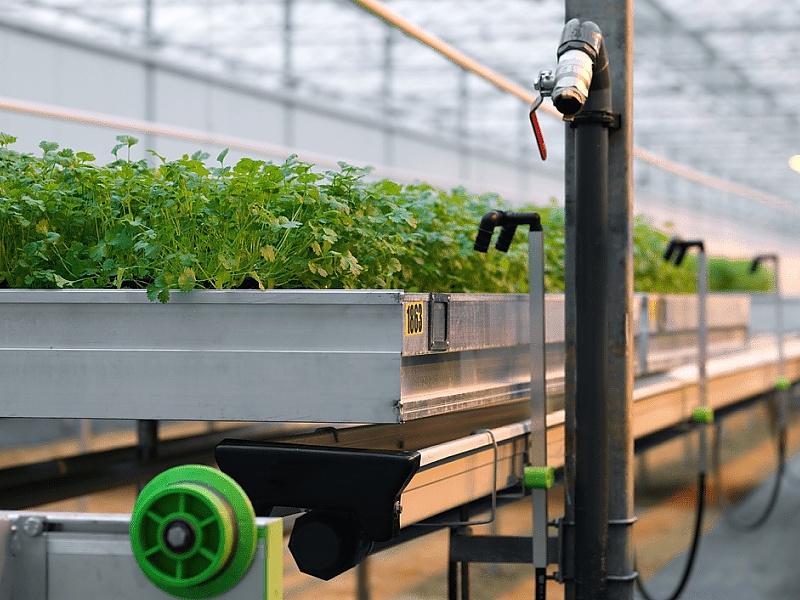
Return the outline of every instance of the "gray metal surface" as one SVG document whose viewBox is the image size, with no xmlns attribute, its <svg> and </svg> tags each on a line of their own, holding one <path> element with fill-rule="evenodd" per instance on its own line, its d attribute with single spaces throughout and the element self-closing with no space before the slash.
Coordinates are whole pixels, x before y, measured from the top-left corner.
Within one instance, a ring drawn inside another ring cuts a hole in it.
<svg viewBox="0 0 800 600">
<path fill-rule="evenodd" d="M 4 382 L 3 417 L 388 423 L 520 400 L 527 396 L 530 378 L 528 296 L 452 294 L 445 297 L 389 291 L 255 291 L 175 293 L 168 304 L 150 303 L 142 291 L 89 291 L 1 290 L 0 295 L 0 374 Z M 557 383 L 563 361 L 563 295 L 552 295 L 545 300 L 545 328 L 549 383 Z M 746 339 L 748 298 L 725 297 L 713 297 L 712 308 L 721 301 L 720 322 L 724 336 L 738 335 L 739 347 Z M 660 317 L 652 332 L 647 370 L 662 369 L 677 361 L 658 357 L 677 331 Z M 666 315 L 694 308 L 685 298 L 660 299 Z M 408 332 L 408 307 L 417 303 L 423 305 L 418 331 Z M 549 410 L 561 408 L 554 397 Z M 446 350 L 430 349 L 434 341 Z"/>
<path fill-rule="evenodd" d="M 771 293 L 754 293 L 750 295 L 751 303 L 750 334 L 775 333 L 778 328 L 777 317 L 775 307 L 775 296 Z M 780 295 L 783 307 L 784 327 L 784 332 L 795 332 L 800 331 L 800 297 Z"/>
<path fill-rule="evenodd" d="M 157 589 L 141 572 L 132 554 L 128 533 L 129 515 L 51 513 L 0 513 L 0 597 L 4 600 L 73 600 L 86 598 L 125 600 L 165 600 L 173 597 Z M 248 600 L 265 597 L 265 555 L 264 540 L 260 538 L 252 567 L 236 586 L 217 598 L 229 600 Z M 48 530 L 37 532 L 28 525 L 35 521 L 48 523 Z M 275 519 L 258 519 L 256 523 L 262 526 Z M 2 560 L 4 551 L 6 555 L 5 565 Z"/>
<path fill-rule="evenodd" d="M 495 469 L 492 435 L 498 444 L 498 490 L 513 488 L 521 484 L 523 459 L 531 426 L 528 421 L 492 429 L 492 434 L 480 433 L 421 450 L 421 467 L 402 494 L 401 526 L 406 527 L 431 516 L 491 493 L 492 475 Z M 674 426 L 687 423 L 699 401 L 698 371 L 695 365 L 674 369 L 668 373 L 639 379 L 634 389 L 631 419 L 631 439 L 637 439 Z M 719 409 L 772 390 L 777 370 L 777 349 L 770 339 L 759 339 L 746 351 L 730 355 L 710 358 L 708 365 L 708 395 L 710 408 Z M 565 461 L 565 410 L 549 412 L 547 419 L 547 465 L 562 467 Z M 787 376 L 793 380 L 800 379 L 800 340 L 792 339 L 786 344 Z"/>
<path fill-rule="evenodd" d="M 404 294 L 398 291 L 206 292 L 174 294 L 169 304 L 152 303 L 139 291 L 6 291 L 0 294 L 0 333 L 4 342 L 0 354 L 6 393 L 5 416 L 332 422 L 391 422 L 518 399 L 518 371 L 528 375 L 526 296 L 452 295 L 444 302 L 427 294 Z M 409 329 L 407 308 L 419 305 L 415 328 Z"/>
<path fill-rule="evenodd" d="M 380 422 L 396 419 L 395 408 L 400 389 L 401 294 L 397 292 L 204 292 L 174 295 L 168 304 L 151 303 L 141 291 L 33 291 L 5 290 L 0 296 L 0 340 L 0 368 L 6 381 L 4 416 L 211 420 L 337 421 L 362 420 Z"/>
<path fill-rule="evenodd" d="M 634 373 L 647 373 L 647 354 L 652 326 L 637 327 L 636 318 L 645 319 L 650 313 L 637 311 L 633 291 L 633 266 L 632 237 L 634 205 L 633 174 L 633 140 L 634 136 L 633 113 L 633 58 L 634 36 L 633 0 L 614 0 L 605 6 L 598 5 L 590 18 L 595 18 L 603 31 L 611 76 L 613 113 L 620 115 L 620 128 L 609 133 L 609 238 L 607 255 L 612 268 L 607 274 L 611 304 L 607 307 L 610 348 L 608 354 L 609 376 L 608 385 L 609 393 L 608 408 L 614 420 L 609 432 L 609 522 L 607 566 L 607 600 L 630 600 L 632 586 L 630 579 L 634 564 L 630 525 L 634 517 L 633 496 L 633 425 L 631 417 Z M 636 364 L 635 337 L 643 350 L 644 360 Z M 570 0 L 568 10 L 577 10 Z M 650 302 L 645 300 L 641 302 L 646 308 Z"/>
</svg>

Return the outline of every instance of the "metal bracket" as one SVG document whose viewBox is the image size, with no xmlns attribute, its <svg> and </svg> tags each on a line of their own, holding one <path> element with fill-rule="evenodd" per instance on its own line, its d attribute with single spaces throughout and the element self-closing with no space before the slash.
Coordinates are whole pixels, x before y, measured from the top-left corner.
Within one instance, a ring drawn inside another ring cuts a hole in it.
<svg viewBox="0 0 800 600">
<path fill-rule="evenodd" d="M 565 117 L 564 120 L 570 123 L 573 128 L 581 124 L 601 124 L 611 130 L 618 130 L 621 126 L 621 115 L 617 113 L 613 113 L 606 111 L 584 111 L 576 115 L 569 117 Z"/>
<path fill-rule="evenodd" d="M 492 488 L 490 514 L 487 519 L 479 520 L 469 520 L 449 522 L 418 523 L 413 526 L 424 527 L 430 526 L 438 528 L 442 527 L 459 528 L 464 528 L 472 526 L 491 524 L 496 518 L 497 511 L 498 481 L 498 470 L 499 450 L 495 435 L 490 429 L 482 429 L 474 432 L 474 434 L 484 433 L 489 435 L 493 448 L 493 483 Z"/>
<path fill-rule="evenodd" d="M 459 533 L 450 537 L 450 545 L 449 558 L 450 562 L 473 563 L 519 564 L 533 564 L 533 551 L 532 538 L 528 536 L 501 536 L 467 535 Z M 547 546 L 547 564 L 558 564 L 560 539 L 555 536 L 549 536 Z"/>
<path fill-rule="evenodd" d="M 450 318 L 449 308 L 450 294 L 432 293 L 430 299 L 429 322 L 428 321 L 429 346 L 429 350 L 434 351 L 444 351 L 449 350 L 450 346 L 449 335 L 450 329 L 449 316 Z"/>
<path fill-rule="evenodd" d="M 9 555 L 7 561 L 7 567 L 10 572 L 12 585 L 10 594 L 10 598 L 24 598 L 28 600 L 46 600 L 48 583 L 47 570 L 47 550 L 46 521 L 45 517 L 35 516 L 21 516 L 11 524 L 7 550 Z"/>
</svg>

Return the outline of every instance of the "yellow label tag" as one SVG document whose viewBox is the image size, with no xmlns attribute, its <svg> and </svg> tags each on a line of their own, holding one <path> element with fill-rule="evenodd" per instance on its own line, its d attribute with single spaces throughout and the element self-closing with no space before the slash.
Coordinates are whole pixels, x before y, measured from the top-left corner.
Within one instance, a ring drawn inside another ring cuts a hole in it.
<svg viewBox="0 0 800 600">
<path fill-rule="evenodd" d="M 651 325 L 658 322 L 659 310 L 659 303 L 657 299 L 648 299 L 648 314 Z"/>
<path fill-rule="evenodd" d="M 424 334 L 424 302 L 409 302 L 405 304 L 405 335 L 408 336 Z"/>
</svg>

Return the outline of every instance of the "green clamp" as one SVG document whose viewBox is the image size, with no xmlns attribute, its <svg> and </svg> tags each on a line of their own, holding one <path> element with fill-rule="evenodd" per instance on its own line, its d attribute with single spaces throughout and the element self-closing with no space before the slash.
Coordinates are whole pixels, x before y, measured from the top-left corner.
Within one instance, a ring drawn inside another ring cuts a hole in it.
<svg viewBox="0 0 800 600">
<path fill-rule="evenodd" d="M 527 489 L 549 489 L 553 487 L 555 483 L 555 468 L 550 466 L 526 466 L 524 469 L 524 487 Z"/>
<path fill-rule="evenodd" d="M 777 379 L 775 383 L 775 390 L 785 391 L 791 389 L 793 383 L 787 378 L 783 377 Z"/>
<path fill-rule="evenodd" d="M 691 420 L 696 423 L 709 424 L 713 423 L 714 419 L 714 412 L 712 408 L 705 406 L 697 406 L 693 411 L 692 415 Z"/>
</svg>

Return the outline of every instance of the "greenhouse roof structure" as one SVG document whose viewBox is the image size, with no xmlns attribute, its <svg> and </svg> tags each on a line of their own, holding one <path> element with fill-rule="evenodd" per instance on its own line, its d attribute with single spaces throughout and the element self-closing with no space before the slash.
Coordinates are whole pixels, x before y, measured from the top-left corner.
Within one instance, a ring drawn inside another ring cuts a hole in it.
<svg viewBox="0 0 800 600">
<path fill-rule="evenodd" d="M 208 73 L 232 78 L 269 90 L 281 90 L 446 139 L 464 140 L 517 157 L 535 157 L 535 148 L 526 117 L 528 106 L 408 37 L 354 3 L 343 0 L 4 0 L 4 16 L 116 46 L 131 48 Z M 800 153 L 800 12 L 790 3 L 774 0 L 755 2 L 733 0 L 722 7 L 712 0 L 636 0 L 634 14 L 634 136 L 639 158 L 653 156 L 731 184 L 753 205 L 775 213 L 773 220 L 800 219 L 800 174 L 790 169 L 789 158 Z M 552 68 L 565 13 L 563 0 L 385 0 L 384 5 L 508 78 L 530 89 L 540 69 Z M 562 125 L 552 116 L 541 117 L 554 162 L 564 159 Z M 635 169 L 637 185 L 652 184 L 647 165 Z"/>
</svg>

